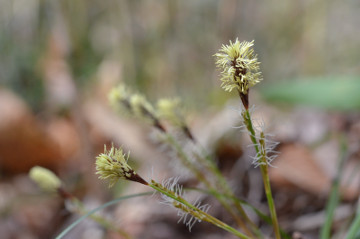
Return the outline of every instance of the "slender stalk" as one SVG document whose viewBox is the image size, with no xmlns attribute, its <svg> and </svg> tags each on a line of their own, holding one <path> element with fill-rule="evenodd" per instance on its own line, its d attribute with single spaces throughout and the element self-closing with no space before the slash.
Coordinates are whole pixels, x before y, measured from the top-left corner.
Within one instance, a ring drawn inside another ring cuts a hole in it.
<svg viewBox="0 0 360 239">
<path fill-rule="evenodd" d="M 275 206 L 273 199 L 270 183 L 268 172 L 268 165 L 266 164 L 262 165 L 260 165 L 264 186 L 268 203 L 271 216 L 274 229 L 275 235 L 277 239 L 281 239 L 280 231 L 277 216 Z"/>
<path fill-rule="evenodd" d="M 338 165 L 337 169 L 338 168 L 336 176 L 332 183 L 330 195 L 326 208 L 326 213 L 325 222 L 322 228 L 321 227 L 320 237 L 321 239 L 325 239 L 330 238 L 331 230 L 331 228 L 335 211 L 336 208 L 339 203 L 340 199 L 340 195 L 339 191 L 340 187 L 340 182 L 344 167 L 346 159 L 347 145 L 343 136 L 339 139 L 341 145 L 340 154 Z"/>
<path fill-rule="evenodd" d="M 78 224 L 88 217 L 92 215 L 94 213 L 100 210 L 115 204 L 123 200 L 136 197 L 148 195 L 152 195 L 151 194 L 150 192 L 144 192 L 146 193 L 142 193 L 125 196 L 115 199 L 100 206 L 92 210 L 91 210 L 82 216 L 72 223 L 58 235 L 55 239 L 61 239 Z"/>
<path fill-rule="evenodd" d="M 357 235 L 359 234 L 360 230 L 360 208 L 358 205 L 358 207 L 355 219 L 353 221 L 347 234 L 345 239 L 353 239 L 358 238 Z"/>
<path fill-rule="evenodd" d="M 173 146 L 178 154 L 180 159 L 185 166 L 191 170 L 200 182 L 204 183 L 207 188 L 211 191 L 216 191 L 211 184 L 206 178 L 204 174 L 192 163 L 186 154 L 183 150 L 183 149 L 177 142 L 170 134 L 166 134 L 169 144 Z M 245 223 L 235 214 L 233 208 L 229 205 L 225 199 L 217 196 L 217 194 L 214 194 L 216 198 L 226 210 L 227 210 L 237 223 L 247 235 L 252 236 L 254 236 L 253 235 L 250 230 L 246 227 Z M 250 221 L 245 212 L 241 207 L 242 211 L 241 213 L 244 218 L 248 221 Z M 253 226 L 253 223 L 249 225 Z M 259 234 L 256 230 L 257 234 Z"/>
<path fill-rule="evenodd" d="M 187 167 L 196 177 L 199 181 L 204 183 L 206 186 L 210 186 L 211 185 L 209 181 L 207 180 L 205 176 L 190 160 L 182 148 L 173 137 L 173 136 L 167 133 L 166 134 L 167 140 L 169 143 L 169 144 L 173 146 L 175 150 L 178 154 L 179 158 L 185 167 Z"/>
<path fill-rule="evenodd" d="M 260 231 L 257 227 L 251 220 L 246 213 L 244 209 L 240 203 L 236 200 L 234 199 L 236 198 L 233 192 L 229 186 L 226 180 L 215 163 L 211 157 L 207 156 L 204 156 L 197 154 L 196 155 L 200 162 L 202 162 L 207 169 L 216 177 L 217 181 L 220 185 L 215 185 L 217 190 L 224 193 L 225 194 L 229 195 L 233 205 L 244 219 L 245 219 L 246 223 L 250 225 L 252 230 L 258 237 L 262 238 L 262 235 Z M 205 151 L 202 147 L 202 154 L 206 155 Z M 229 212 L 233 213 L 231 208 Z"/>
<path fill-rule="evenodd" d="M 115 232 L 122 236 L 125 239 L 131 239 L 132 237 L 127 233 L 123 230 L 114 226 L 111 222 L 102 217 L 98 215 L 91 214 L 89 217 L 99 224 L 105 228 Z M 81 215 L 86 215 L 88 212 L 88 210 L 86 210 L 82 202 L 76 198 L 73 198 L 71 201 L 75 207 L 74 212 L 75 212 Z"/>
<path fill-rule="evenodd" d="M 251 238 L 247 236 L 229 225 L 225 223 L 205 212 L 196 207 L 178 195 L 176 195 L 159 184 L 154 181 L 153 180 L 149 186 L 151 187 L 155 190 L 159 192 L 181 204 L 179 206 L 178 204 L 174 205 L 176 207 L 182 210 L 185 210 L 191 214 L 195 217 L 200 220 L 206 221 L 235 235 L 240 238 L 245 239 L 249 239 Z M 187 209 L 182 207 L 183 204 L 183 206 L 187 207 Z"/>
<path fill-rule="evenodd" d="M 268 166 L 267 161 L 265 157 L 261 157 L 261 159 L 260 170 L 262 175 L 264 186 L 265 192 L 267 199 L 274 230 L 276 239 L 281 239 L 280 231 L 274 202 L 271 189 L 268 171 Z M 248 130 L 250 133 L 250 138 L 253 144 L 256 151 L 257 155 L 260 155 L 260 151 L 257 139 L 256 140 L 255 132 L 249 111 L 246 109 L 244 114 L 243 115 L 244 121 Z"/>
</svg>

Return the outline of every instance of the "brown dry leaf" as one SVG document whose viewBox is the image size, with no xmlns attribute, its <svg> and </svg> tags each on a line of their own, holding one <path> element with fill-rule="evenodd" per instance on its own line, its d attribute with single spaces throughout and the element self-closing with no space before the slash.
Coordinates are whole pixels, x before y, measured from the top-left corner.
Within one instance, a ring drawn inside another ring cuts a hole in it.
<svg viewBox="0 0 360 239">
<path fill-rule="evenodd" d="M 79 134 L 73 122 L 70 120 L 63 118 L 57 118 L 52 120 L 48 123 L 46 128 L 47 132 L 52 139 L 59 147 L 63 158 L 66 159 L 73 157 L 79 152 L 81 146 L 81 142 Z"/>
<path fill-rule="evenodd" d="M 61 159 L 60 152 L 57 146 L 40 127 L 32 113 L 21 99 L 12 93 L 3 89 L 0 89 L 0 110 L 1 114 L 0 121 L 0 168 L 3 174 L 9 174 L 27 172 L 32 166 L 39 165 L 55 170 L 58 164 L 58 160 Z"/>
<path fill-rule="evenodd" d="M 303 146 L 296 144 L 292 144 L 281 147 L 281 153 L 275 162 L 275 167 L 269 169 L 270 177 L 273 184 L 278 186 L 287 185 L 291 184 L 305 191 L 315 195 L 323 194 L 327 194 L 329 190 L 331 182 L 329 178 L 319 167 L 315 162 L 312 155 L 308 149 Z"/>
</svg>

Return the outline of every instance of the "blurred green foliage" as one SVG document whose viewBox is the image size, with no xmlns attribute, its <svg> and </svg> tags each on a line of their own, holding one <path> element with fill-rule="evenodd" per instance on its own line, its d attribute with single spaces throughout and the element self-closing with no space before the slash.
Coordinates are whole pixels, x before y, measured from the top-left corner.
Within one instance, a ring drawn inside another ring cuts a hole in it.
<svg viewBox="0 0 360 239">
<path fill-rule="evenodd" d="M 262 95 L 266 101 L 292 105 L 303 105 L 330 110 L 345 111 L 360 110 L 360 77 L 332 76 L 327 77 L 309 78 L 304 78 L 283 82 L 278 82 L 271 84 L 266 85 L 268 86 L 262 88 Z"/>
<path fill-rule="evenodd" d="M 255 40 L 255 49 L 259 56 L 265 81 L 273 81 L 305 76 L 313 76 L 350 74 L 359 75 L 359 67 L 360 55 L 356 53 L 360 46 L 360 30 L 358 26 L 360 5 L 359 1 L 324 1 L 326 0 L 287 2 L 272 0 L 264 2 L 246 0 L 240 1 L 230 0 L 226 1 L 204 0 L 199 1 L 183 0 L 160 1 L 154 0 L 106 0 L 102 1 L 88 0 L 65 0 L 61 1 L 39 0 L 0 1 L 0 83 L 16 91 L 31 103 L 34 109 L 40 109 L 44 99 L 44 76 L 43 61 L 48 53 L 51 40 L 56 41 L 69 68 L 73 80 L 80 89 L 97 81 L 97 73 L 101 64 L 108 59 L 117 62 L 121 75 L 119 79 L 144 92 L 154 99 L 159 95 L 166 96 L 179 95 L 186 100 L 188 105 L 199 107 L 219 101 L 218 95 L 212 92 L 219 90 L 218 73 L 215 69 L 213 55 L 223 44 L 238 37 L 242 40 Z"/>
</svg>

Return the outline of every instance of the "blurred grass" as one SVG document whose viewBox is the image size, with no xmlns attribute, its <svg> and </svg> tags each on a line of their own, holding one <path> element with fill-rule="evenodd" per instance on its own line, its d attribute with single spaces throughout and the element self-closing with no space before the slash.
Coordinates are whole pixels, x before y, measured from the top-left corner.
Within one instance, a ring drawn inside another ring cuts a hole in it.
<svg viewBox="0 0 360 239">
<path fill-rule="evenodd" d="M 288 3 L 278 0 L 263 2 L 245 0 L 241 1 L 218 1 L 212 0 L 202 1 L 110 0 L 101 1 L 85 0 L 46 1 L 41 0 L 0 1 L 0 83 L 14 90 L 24 97 L 35 109 L 40 110 L 44 100 L 44 76 L 40 65 L 49 49 L 49 41 L 53 37 L 62 48 L 64 59 L 70 67 L 74 82 L 81 89 L 96 82 L 96 72 L 103 61 L 111 59 L 118 63 L 121 73 L 120 79 L 148 94 L 152 98 L 162 95 L 168 96 L 179 95 L 195 108 L 200 108 L 209 103 L 219 103 L 219 95 L 212 93 L 219 90 L 218 72 L 214 68 L 213 55 L 223 43 L 227 43 L 231 39 L 250 40 L 255 39 L 255 49 L 259 56 L 265 81 L 272 82 L 281 79 L 291 79 L 295 77 L 350 74 L 359 75 L 359 67 L 360 55 L 356 53 L 360 46 L 360 27 L 358 29 L 360 2 L 347 0 L 342 2 L 319 0 Z"/>
<path fill-rule="evenodd" d="M 354 77 L 344 76 L 330 76 L 328 77 L 304 78 L 283 82 L 277 82 L 262 88 L 262 95 L 266 101 L 271 102 L 292 105 L 303 105 L 330 110 L 347 111 L 356 110 L 360 110 L 360 77 L 352 76 Z"/>
</svg>

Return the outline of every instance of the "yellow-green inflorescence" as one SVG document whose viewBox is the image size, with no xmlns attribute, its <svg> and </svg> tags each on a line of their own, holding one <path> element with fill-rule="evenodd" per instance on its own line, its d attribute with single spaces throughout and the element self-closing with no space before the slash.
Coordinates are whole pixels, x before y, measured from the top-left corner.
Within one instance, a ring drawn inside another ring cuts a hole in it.
<svg viewBox="0 0 360 239">
<path fill-rule="evenodd" d="M 121 84 L 119 86 L 112 89 L 108 97 L 111 105 L 114 109 L 126 114 L 130 116 L 133 116 L 141 120 L 149 122 L 158 129 L 163 132 L 166 132 L 166 130 L 161 124 L 159 120 L 157 112 L 152 105 L 146 98 L 144 95 L 137 93 L 132 93 L 125 85 Z"/>
<path fill-rule="evenodd" d="M 156 113 L 153 107 L 142 94 L 132 93 L 124 84 L 120 84 L 119 86 L 112 89 L 108 96 L 110 103 L 113 108 L 122 110 L 131 115 L 141 119 L 147 119 L 154 120 L 156 117 Z"/>
<path fill-rule="evenodd" d="M 229 45 L 223 45 L 219 52 L 215 54 L 217 67 L 222 70 L 221 74 L 222 88 L 226 91 L 231 91 L 236 88 L 240 93 L 245 95 L 248 93 L 248 89 L 258 83 L 262 80 L 262 75 L 260 71 L 260 63 L 257 58 L 257 55 L 255 54 L 253 49 L 254 41 L 248 42 L 246 41 L 240 42 L 237 38 L 234 44 L 231 40 Z"/>
<path fill-rule="evenodd" d="M 38 166 L 36 166 L 31 169 L 29 173 L 29 177 L 35 182 L 36 182 L 39 187 L 43 190 L 47 192 L 56 192 L 61 186 L 61 180 L 51 171 L 45 168 Z"/>
<path fill-rule="evenodd" d="M 99 179 L 105 179 L 109 180 L 109 187 L 113 186 L 117 181 L 119 179 L 123 179 L 138 182 L 147 185 L 148 183 L 138 175 L 136 173 L 127 163 L 129 156 L 124 154 L 121 148 L 117 149 L 112 146 L 110 150 L 106 150 L 106 146 L 104 146 L 104 153 L 102 153 L 96 157 L 96 174 L 100 174 Z"/>
<path fill-rule="evenodd" d="M 153 107 L 147 100 L 144 95 L 140 94 L 133 94 L 130 99 L 130 104 L 133 110 L 134 115 L 139 118 L 142 119 L 149 119 L 152 121 L 157 120 L 156 113 Z"/>
<path fill-rule="evenodd" d="M 185 125 L 185 121 L 183 112 L 183 108 L 181 107 L 181 103 L 179 99 L 178 98 L 168 99 L 164 99 L 166 98 L 158 100 L 157 105 L 157 110 L 160 117 L 161 118 L 168 120 L 170 122 L 175 126 L 180 127 L 184 127 Z"/>
<path fill-rule="evenodd" d="M 110 92 L 108 96 L 110 104 L 114 109 L 124 111 L 128 113 L 132 112 L 130 103 L 131 93 L 126 87 L 124 84 L 120 84 L 119 86 L 113 88 Z"/>
</svg>

